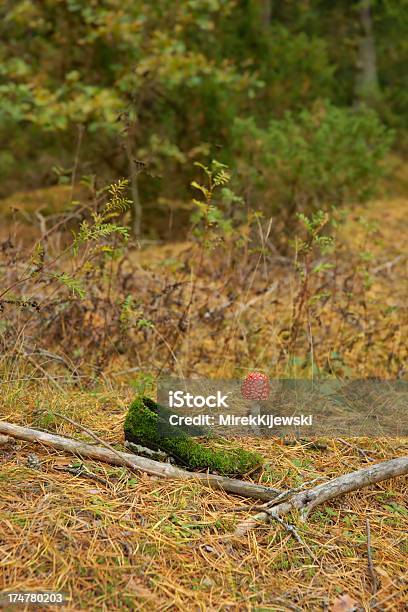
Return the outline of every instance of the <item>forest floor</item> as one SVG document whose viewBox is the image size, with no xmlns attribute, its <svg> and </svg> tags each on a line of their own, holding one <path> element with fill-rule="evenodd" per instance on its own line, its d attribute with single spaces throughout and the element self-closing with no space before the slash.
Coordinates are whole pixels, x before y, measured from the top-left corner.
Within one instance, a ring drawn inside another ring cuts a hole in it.
<svg viewBox="0 0 408 612">
<path fill-rule="evenodd" d="M 63 453 L 28 443 L 17 441 L 0 446 L 0 560 L 0 590 L 54 590 L 67 593 L 71 601 L 63 610 L 256 610 L 260 611 L 313 610 L 403 610 L 408 602 L 408 533 L 407 478 L 398 478 L 358 491 L 316 508 L 305 524 L 292 515 L 291 519 L 315 557 L 279 524 L 265 525 L 240 538 L 232 534 L 237 523 L 252 514 L 250 502 L 193 482 L 167 481 L 85 460 L 90 476 L 74 475 L 66 470 L 79 462 Z M 373 202 L 363 211 L 355 210 L 341 230 L 343 245 L 341 279 L 349 278 L 370 234 L 372 283 L 347 310 L 328 304 L 323 326 L 315 327 L 315 358 L 322 369 L 327 360 L 323 356 L 332 355 L 340 374 L 352 366 L 357 376 L 403 376 L 406 359 L 406 199 Z M 2 373 L 0 419 L 89 441 L 88 437 L 70 424 L 50 418 L 49 410 L 65 414 L 116 447 L 123 450 L 123 419 L 134 393 L 128 376 L 119 373 L 132 365 L 119 357 L 113 368 L 105 373 L 97 386 L 66 385 L 57 378 L 13 364 Z M 274 360 L 279 372 L 279 359 L 262 337 L 248 332 L 249 327 L 267 329 L 274 342 L 281 343 L 295 291 L 285 261 L 273 273 L 281 288 L 272 304 L 262 297 L 266 292 L 254 283 L 240 300 L 251 313 L 250 322 L 235 319 L 234 329 L 248 331 L 236 335 L 226 356 L 225 343 L 217 342 L 199 317 L 185 344 L 178 349 L 180 368 L 192 363 L 200 375 L 241 375 L 250 368 L 252 354 L 263 354 L 256 367 Z M 338 439 L 328 439 L 318 449 L 306 441 L 287 446 L 282 440 L 241 439 L 238 444 L 261 453 L 266 461 L 255 481 L 279 488 L 293 488 L 318 477 L 329 478 L 369 465 L 369 458 L 379 461 L 408 454 L 407 439 L 351 439 L 348 445 Z M 190 246 L 186 243 L 143 249 L 138 265 L 159 275 L 164 260 L 168 269 Z M 197 290 L 197 301 L 210 286 L 215 296 L 211 314 L 223 302 L 222 279 L 204 278 Z M 374 595 L 368 569 L 366 523 L 368 518 L 371 529 L 371 545 L 378 586 Z M 39 460 L 38 470 L 27 466 L 27 459 L 34 452 Z M 158 346 L 150 361 L 160 363 L 163 358 Z M 307 376 L 310 364 L 307 360 L 298 366 Z M 223 321 L 228 320 L 228 308 L 223 307 Z M 307 336 L 302 357 L 308 354 Z M 249 508 L 238 512 L 237 505 Z"/>
<path fill-rule="evenodd" d="M 0 516 L 1 590 L 54 590 L 67 593 L 71 601 L 66 610 L 188 610 L 352 610 L 351 600 L 361 609 L 403 610 L 408 599 L 407 563 L 407 478 L 397 478 L 348 495 L 316 508 L 305 524 L 292 517 L 300 535 L 314 554 L 314 558 L 280 524 L 262 526 L 242 538 L 232 535 L 237 523 L 253 514 L 250 501 L 206 488 L 200 483 L 163 480 L 90 461 L 83 462 L 92 476 L 75 476 L 65 470 L 81 463 L 64 453 L 20 441 L 0 447 Z M 350 439 L 351 447 L 334 438 L 317 450 L 307 441 L 288 447 L 280 441 L 238 440 L 243 447 L 261 452 L 266 461 L 256 481 L 281 489 L 297 487 L 318 477 L 330 478 L 370 465 L 357 447 L 362 447 L 374 462 L 407 455 L 407 439 Z M 2 420 L 53 430 L 63 435 L 89 441 L 78 429 L 62 422 L 56 424 L 47 419 L 46 409 L 55 409 L 86 426 L 121 450 L 123 417 L 130 398 L 129 388 L 106 387 L 96 392 L 73 392 L 63 395 L 45 385 L 37 391 L 21 388 L 2 405 Z M 379 586 L 374 598 L 367 560 L 366 520 L 371 526 L 371 548 Z M 27 460 L 33 452 L 41 462 L 40 469 L 28 468 Z M 237 505 L 248 510 L 237 512 Z M 350 606 L 340 607 L 343 600 Z"/>
</svg>

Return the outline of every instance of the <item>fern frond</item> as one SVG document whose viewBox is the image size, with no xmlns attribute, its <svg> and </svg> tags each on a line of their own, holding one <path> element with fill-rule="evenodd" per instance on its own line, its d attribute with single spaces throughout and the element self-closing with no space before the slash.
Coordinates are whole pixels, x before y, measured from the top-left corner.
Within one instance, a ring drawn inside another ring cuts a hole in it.
<svg viewBox="0 0 408 612">
<path fill-rule="evenodd" d="M 213 179 L 214 185 L 218 186 L 227 184 L 230 181 L 231 177 L 230 173 L 222 169 L 222 170 L 215 175 Z"/>
<path fill-rule="evenodd" d="M 109 191 L 110 197 L 109 201 L 105 205 L 103 211 L 103 216 L 105 220 L 109 214 L 110 218 L 113 214 L 119 214 L 124 212 L 129 209 L 132 201 L 126 198 L 125 193 L 129 183 L 128 179 L 121 179 L 109 186 Z"/>
<path fill-rule="evenodd" d="M 204 186 L 200 184 L 196 181 L 192 181 L 191 184 L 191 186 L 201 191 L 206 199 L 210 199 L 211 195 L 211 193 L 209 189 L 208 189 Z"/>
<path fill-rule="evenodd" d="M 129 321 L 133 312 L 134 306 L 133 297 L 129 294 L 124 300 L 121 305 L 119 319 L 122 325 L 126 325 Z"/>
<path fill-rule="evenodd" d="M 79 280 L 69 275 L 69 274 L 65 272 L 63 273 L 55 273 L 51 275 L 58 280 L 66 287 L 75 295 L 82 299 L 85 297 L 86 293 L 85 289 L 82 286 Z"/>
</svg>

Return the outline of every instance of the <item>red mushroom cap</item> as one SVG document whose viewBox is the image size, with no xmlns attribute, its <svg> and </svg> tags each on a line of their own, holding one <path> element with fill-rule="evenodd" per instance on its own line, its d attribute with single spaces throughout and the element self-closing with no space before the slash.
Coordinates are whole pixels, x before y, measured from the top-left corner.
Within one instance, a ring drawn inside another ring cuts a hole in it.
<svg viewBox="0 0 408 612">
<path fill-rule="evenodd" d="M 270 388 L 269 380 L 268 376 L 262 373 L 258 372 L 250 372 L 246 377 L 242 383 L 241 390 L 241 394 L 244 399 L 251 400 L 266 400 L 269 398 Z"/>
</svg>

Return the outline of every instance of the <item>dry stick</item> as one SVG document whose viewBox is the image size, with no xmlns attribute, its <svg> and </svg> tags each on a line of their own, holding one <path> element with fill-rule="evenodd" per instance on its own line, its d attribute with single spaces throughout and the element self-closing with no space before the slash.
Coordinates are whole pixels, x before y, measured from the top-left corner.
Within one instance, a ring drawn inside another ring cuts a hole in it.
<svg viewBox="0 0 408 612">
<path fill-rule="evenodd" d="M 265 508 L 269 509 L 273 506 L 277 505 L 281 502 L 286 501 L 288 497 L 292 497 L 296 493 L 304 489 L 318 481 L 323 479 L 326 480 L 324 477 L 319 477 L 304 483 L 298 487 L 291 488 L 278 494 L 274 499 L 264 504 L 261 509 Z"/>
<path fill-rule="evenodd" d="M 100 443 L 104 447 L 109 450 L 120 458 L 121 458 L 120 453 L 112 446 L 108 442 L 104 441 L 91 430 L 76 422 L 70 418 L 60 413 L 53 411 L 49 411 L 54 415 L 62 419 L 85 432 L 96 441 Z M 124 460 L 124 464 L 132 470 L 135 469 L 132 463 L 128 462 L 129 461 Z"/>
<path fill-rule="evenodd" d="M 28 355 L 26 354 L 25 356 L 28 361 L 33 364 L 35 368 L 41 371 L 45 376 L 61 393 L 65 394 L 65 391 L 63 387 L 59 384 L 55 378 L 48 373 L 42 366 L 36 363 L 34 359 L 33 359 Z"/>
<path fill-rule="evenodd" d="M 258 514 L 254 517 L 239 524 L 236 530 L 236 535 L 242 535 L 255 528 L 261 524 L 295 510 L 301 510 L 301 517 L 305 520 L 310 511 L 316 506 L 336 497 L 390 478 L 408 474 L 408 456 L 405 456 L 376 464 L 344 475 L 296 494 L 290 499 Z"/>
<path fill-rule="evenodd" d="M 336 439 L 344 445 L 350 448 L 355 450 L 369 462 L 370 461 L 374 461 L 375 459 L 374 458 L 369 456 L 369 452 L 374 452 L 372 451 L 368 452 L 361 448 L 355 445 L 350 443 L 342 438 L 338 438 Z"/>
<path fill-rule="evenodd" d="M 304 483 L 299 487 L 290 489 L 281 493 L 274 499 L 258 507 L 261 510 L 266 509 L 267 512 L 272 507 L 276 505 L 302 490 L 319 480 L 325 477 L 319 477 Z M 313 552 L 307 544 L 298 533 L 294 525 L 287 523 L 281 518 L 278 515 L 273 518 L 282 525 L 286 531 L 292 535 L 305 549 L 311 558 L 317 563 L 317 559 Z"/>
<path fill-rule="evenodd" d="M 155 476 L 171 479 L 176 478 L 184 480 L 197 480 L 216 489 L 221 489 L 227 492 L 247 497 L 268 501 L 276 497 L 279 492 L 274 489 L 238 480 L 210 474 L 194 473 L 149 459 L 130 454 L 90 445 L 60 436 L 0 421 L 0 434 L 8 435 L 31 442 L 37 442 L 82 457 L 87 457 L 116 465 L 125 465 Z M 350 473 L 294 495 L 292 499 L 279 504 L 270 510 L 266 509 L 254 518 L 239 525 L 236 531 L 236 535 L 242 535 L 262 523 L 287 513 L 294 509 L 298 509 L 309 512 L 314 507 L 328 500 L 338 496 L 383 480 L 408 473 L 408 456 L 384 462 Z"/>
<path fill-rule="evenodd" d="M 79 476 L 84 478 L 88 478 L 97 482 L 109 488 L 110 484 L 108 480 L 101 477 L 88 470 L 82 463 L 79 467 L 70 466 L 66 467 L 53 467 L 58 471 L 62 471 L 67 472 L 75 476 Z"/>
<path fill-rule="evenodd" d="M 394 591 L 379 602 L 371 603 L 371 608 L 369 609 L 373 610 L 378 608 L 383 612 L 384 608 L 382 607 L 384 603 L 389 602 L 389 600 L 394 598 L 399 595 L 400 595 L 400 591 Z"/>
<path fill-rule="evenodd" d="M 77 145 L 75 154 L 74 163 L 71 179 L 71 186 L 70 199 L 69 204 L 72 204 L 75 185 L 78 167 L 79 163 L 79 159 L 82 142 L 84 131 L 84 125 L 79 123 L 78 128 L 78 134 Z"/>
<path fill-rule="evenodd" d="M 388 269 L 389 273 L 390 269 L 404 257 L 403 255 L 400 255 L 390 261 L 388 261 L 380 265 L 379 265 L 372 269 L 373 274 L 383 270 L 384 269 Z"/>
<path fill-rule="evenodd" d="M 278 504 L 289 497 L 292 497 L 293 494 L 305 489 L 308 486 L 319 480 L 325 479 L 325 477 L 319 477 L 304 483 L 298 487 L 293 488 L 282 491 L 276 490 L 276 495 L 273 499 L 268 501 L 261 505 L 247 505 L 232 507 L 223 508 L 223 511 L 230 513 L 235 512 L 246 512 L 254 510 L 263 510 L 268 509 Z"/>
<path fill-rule="evenodd" d="M 246 303 L 241 303 L 243 304 L 238 305 L 237 311 L 230 316 L 242 315 L 247 309 L 251 307 L 259 301 L 269 296 L 269 295 L 277 290 L 279 284 L 276 280 L 263 294 L 257 295 Z"/>
<path fill-rule="evenodd" d="M 366 522 L 367 548 L 368 566 L 368 570 L 370 577 L 371 581 L 373 600 L 375 596 L 378 588 L 378 583 L 377 576 L 374 569 L 372 556 L 371 539 L 371 529 L 369 520 L 367 517 Z M 375 600 L 370 603 L 375 603 Z"/>
<path fill-rule="evenodd" d="M 294 525 L 286 523 L 283 519 L 276 515 L 275 520 L 284 527 L 284 529 L 290 533 L 302 547 L 304 547 L 307 552 L 312 559 L 316 562 L 318 561 L 317 557 L 316 557 L 311 549 L 305 541 L 301 537 L 297 531 Z"/>
<path fill-rule="evenodd" d="M 0 433 L 31 442 L 41 443 L 49 447 L 68 452 L 80 457 L 84 457 L 105 462 L 114 465 L 127 466 L 154 476 L 170 479 L 196 480 L 215 489 L 220 489 L 230 493 L 259 500 L 267 501 L 272 499 L 282 491 L 272 488 L 222 476 L 203 473 L 193 473 L 171 465 L 135 455 L 118 451 L 113 452 L 108 448 L 92 445 L 57 435 L 9 423 L 4 421 L 0 421 Z"/>
</svg>

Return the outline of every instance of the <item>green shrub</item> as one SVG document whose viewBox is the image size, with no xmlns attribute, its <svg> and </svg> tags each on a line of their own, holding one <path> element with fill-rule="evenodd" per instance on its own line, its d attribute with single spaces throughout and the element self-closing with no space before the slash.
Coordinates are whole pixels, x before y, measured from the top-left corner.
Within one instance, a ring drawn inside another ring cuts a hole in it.
<svg viewBox="0 0 408 612">
<path fill-rule="evenodd" d="M 236 476 L 250 472 L 262 464 L 262 458 L 259 454 L 246 451 L 242 449 L 215 450 L 204 446 L 193 439 L 190 435 L 209 435 L 203 428 L 188 428 L 189 435 L 182 429 L 166 434 L 166 430 L 171 428 L 163 418 L 166 413 L 166 409 L 148 398 L 139 397 L 131 404 L 126 417 L 124 426 L 125 440 L 154 449 L 165 451 L 180 463 L 191 469 L 196 469 L 200 470 L 207 469 L 211 472 L 216 472 L 223 475 Z"/>
<path fill-rule="evenodd" d="M 357 111 L 335 107 L 329 104 L 317 106 L 313 111 L 304 110 L 296 114 L 287 112 L 282 120 L 272 120 L 266 129 L 257 126 L 253 118 L 236 120 L 235 131 L 235 144 L 241 176 L 244 184 L 250 184 L 262 201 L 268 200 L 267 213 L 285 212 L 285 216 L 292 216 L 296 210 L 309 214 L 325 204 L 338 205 L 347 200 L 363 201 L 375 193 L 379 178 L 382 174 L 381 162 L 388 151 L 392 140 L 392 132 L 382 125 L 374 111 L 367 109 Z"/>
</svg>

